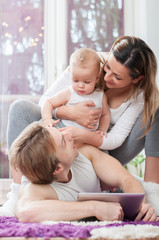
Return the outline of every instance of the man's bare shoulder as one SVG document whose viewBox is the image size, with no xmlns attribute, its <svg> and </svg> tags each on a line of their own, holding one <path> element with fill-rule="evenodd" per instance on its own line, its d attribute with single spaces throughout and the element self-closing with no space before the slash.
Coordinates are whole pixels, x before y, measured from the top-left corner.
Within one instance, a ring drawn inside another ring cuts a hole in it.
<svg viewBox="0 0 159 240">
<path fill-rule="evenodd" d="M 87 158 L 90 160 L 94 157 L 96 157 L 94 156 L 101 153 L 101 151 L 99 149 L 93 146 L 85 144 L 80 144 L 82 145 L 78 146 L 78 151 L 82 154 Z"/>
</svg>

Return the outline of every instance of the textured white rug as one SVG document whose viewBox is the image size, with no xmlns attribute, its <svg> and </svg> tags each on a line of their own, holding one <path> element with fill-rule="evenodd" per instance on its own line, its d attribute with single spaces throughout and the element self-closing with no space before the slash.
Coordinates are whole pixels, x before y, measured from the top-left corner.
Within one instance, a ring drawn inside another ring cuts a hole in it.
<svg viewBox="0 0 159 240">
<path fill-rule="evenodd" d="M 0 217 L 0 238 L 7 237 L 12 239 L 16 237 L 31 238 L 35 239 L 39 237 L 44 239 L 57 238 L 62 237 L 66 239 L 91 239 L 89 238 L 96 239 L 134 239 L 153 239 L 151 238 L 159 239 L 159 222 L 144 223 L 143 221 L 137 222 L 128 221 L 122 222 L 118 221 L 114 222 L 110 222 L 102 221 L 104 222 L 92 221 L 82 222 L 84 221 L 76 222 L 61 222 L 47 221 L 40 223 L 24 223 L 20 222 L 14 217 Z"/>
<path fill-rule="evenodd" d="M 148 239 L 159 237 L 159 222 L 146 223 L 142 222 L 133 222 L 109 221 L 97 222 L 99 221 L 96 221 L 92 222 L 60 222 L 63 224 L 67 224 L 67 223 L 75 226 L 84 227 L 87 229 L 90 227 L 90 233 L 89 231 L 90 237 L 88 238 L 96 239 L 100 239 L 104 238 L 109 239 Z M 41 223 L 45 225 L 59 224 L 59 222 L 45 221 Z"/>
<path fill-rule="evenodd" d="M 148 239 L 152 238 L 159 237 L 159 228 L 158 226 L 146 225 L 127 225 L 123 226 L 114 227 L 104 228 L 94 229 L 89 233 L 91 234 L 91 238 L 96 239 L 102 238 L 113 239 L 139 239 L 148 238 Z"/>
</svg>

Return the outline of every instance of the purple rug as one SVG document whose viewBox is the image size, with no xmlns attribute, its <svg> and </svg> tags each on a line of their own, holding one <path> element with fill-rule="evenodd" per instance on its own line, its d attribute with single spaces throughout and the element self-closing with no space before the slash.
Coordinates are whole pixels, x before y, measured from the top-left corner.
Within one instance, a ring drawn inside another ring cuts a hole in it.
<svg viewBox="0 0 159 240">
<path fill-rule="evenodd" d="M 83 224 L 83 222 L 77 224 L 60 222 L 58 223 L 49 224 L 35 223 L 22 223 L 18 221 L 15 217 L 0 217 L 0 237 L 27 237 L 25 238 L 32 237 L 41 237 L 45 239 L 49 239 L 50 237 L 54 237 L 75 238 L 87 238 L 91 236 L 90 232 L 94 229 L 105 228 L 116 227 L 128 225 L 135 225 L 135 226 L 139 224 L 144 225 L 150 225 L 159 227 L 159 222 L 157 222 L 145 223 L 141 221 L 139 222 L 132 222 L 128 221 L 122 222 L 112 222 L 104 225 L 100 225 L 100 223 L 96 222 L 92 225 L 87 222 L 87 224 Z"/>
</svg>

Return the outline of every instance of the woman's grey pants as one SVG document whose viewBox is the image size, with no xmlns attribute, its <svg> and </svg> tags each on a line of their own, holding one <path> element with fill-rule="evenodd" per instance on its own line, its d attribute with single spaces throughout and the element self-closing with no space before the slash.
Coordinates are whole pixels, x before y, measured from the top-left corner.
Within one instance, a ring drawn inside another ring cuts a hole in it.
<svg viewBox="0 0 159 240">
<path fill-rule="evenodd" d="M 109 151 L 109 154 L 113 156 L 117 159 L 124 165 L 130 161 L 145 148 L 145 152 L 146 156 L 159 157 L 159 108 L 156 113 L 154 121 L 150 131 L 149 131 L 145 137 L 138 139 L 144 133 L 144 129 L 141 126 L 141 115 L 137 120 L 131 132 L 122 145 L 118 148 L 114 150 Z M 19 134 L 23 131 L 26 126 L 35 121 L 39 121 L 41 118 L 41 112 L 40 107 L 32 102 L 25 100 L 17 100 L 11 105 L 8 118 L 8 127 L 7 132 L 8 150 L 12 143 Z"/>
</svg>

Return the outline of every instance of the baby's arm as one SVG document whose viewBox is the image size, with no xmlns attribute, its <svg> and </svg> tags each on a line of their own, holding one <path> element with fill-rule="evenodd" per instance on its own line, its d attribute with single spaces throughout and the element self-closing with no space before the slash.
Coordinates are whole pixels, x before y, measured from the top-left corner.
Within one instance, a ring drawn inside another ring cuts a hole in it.
<svg viewBox="0 0 159 240">
<path fill-rule="evenodd" d="M 100 120 L 99 126 L 97 131 L 101 132 L 103 136 L 104 135 L 107 135 L 107 133 L 110 123 L 110 113 L 109 106 L 108 106 L 106 93 L 103 94 L 102 110 L 102 114 Z"/>
<path fill-rule="evenodd" d="M 41 113 L 42 117 L 43 125 L 46 126 L 52 127 L 53 126 L 61 120 L 59 120 L 56 121 L 52 119 L 52 115 L 53 109 L 54 109 L 61 106 L 69 101 L 71 93 L 70 92 L 69 88 L 66 88 L 58 93 L 54 96 L 45 100 L 44 103 L 41 108 Z"/>
</svg>

